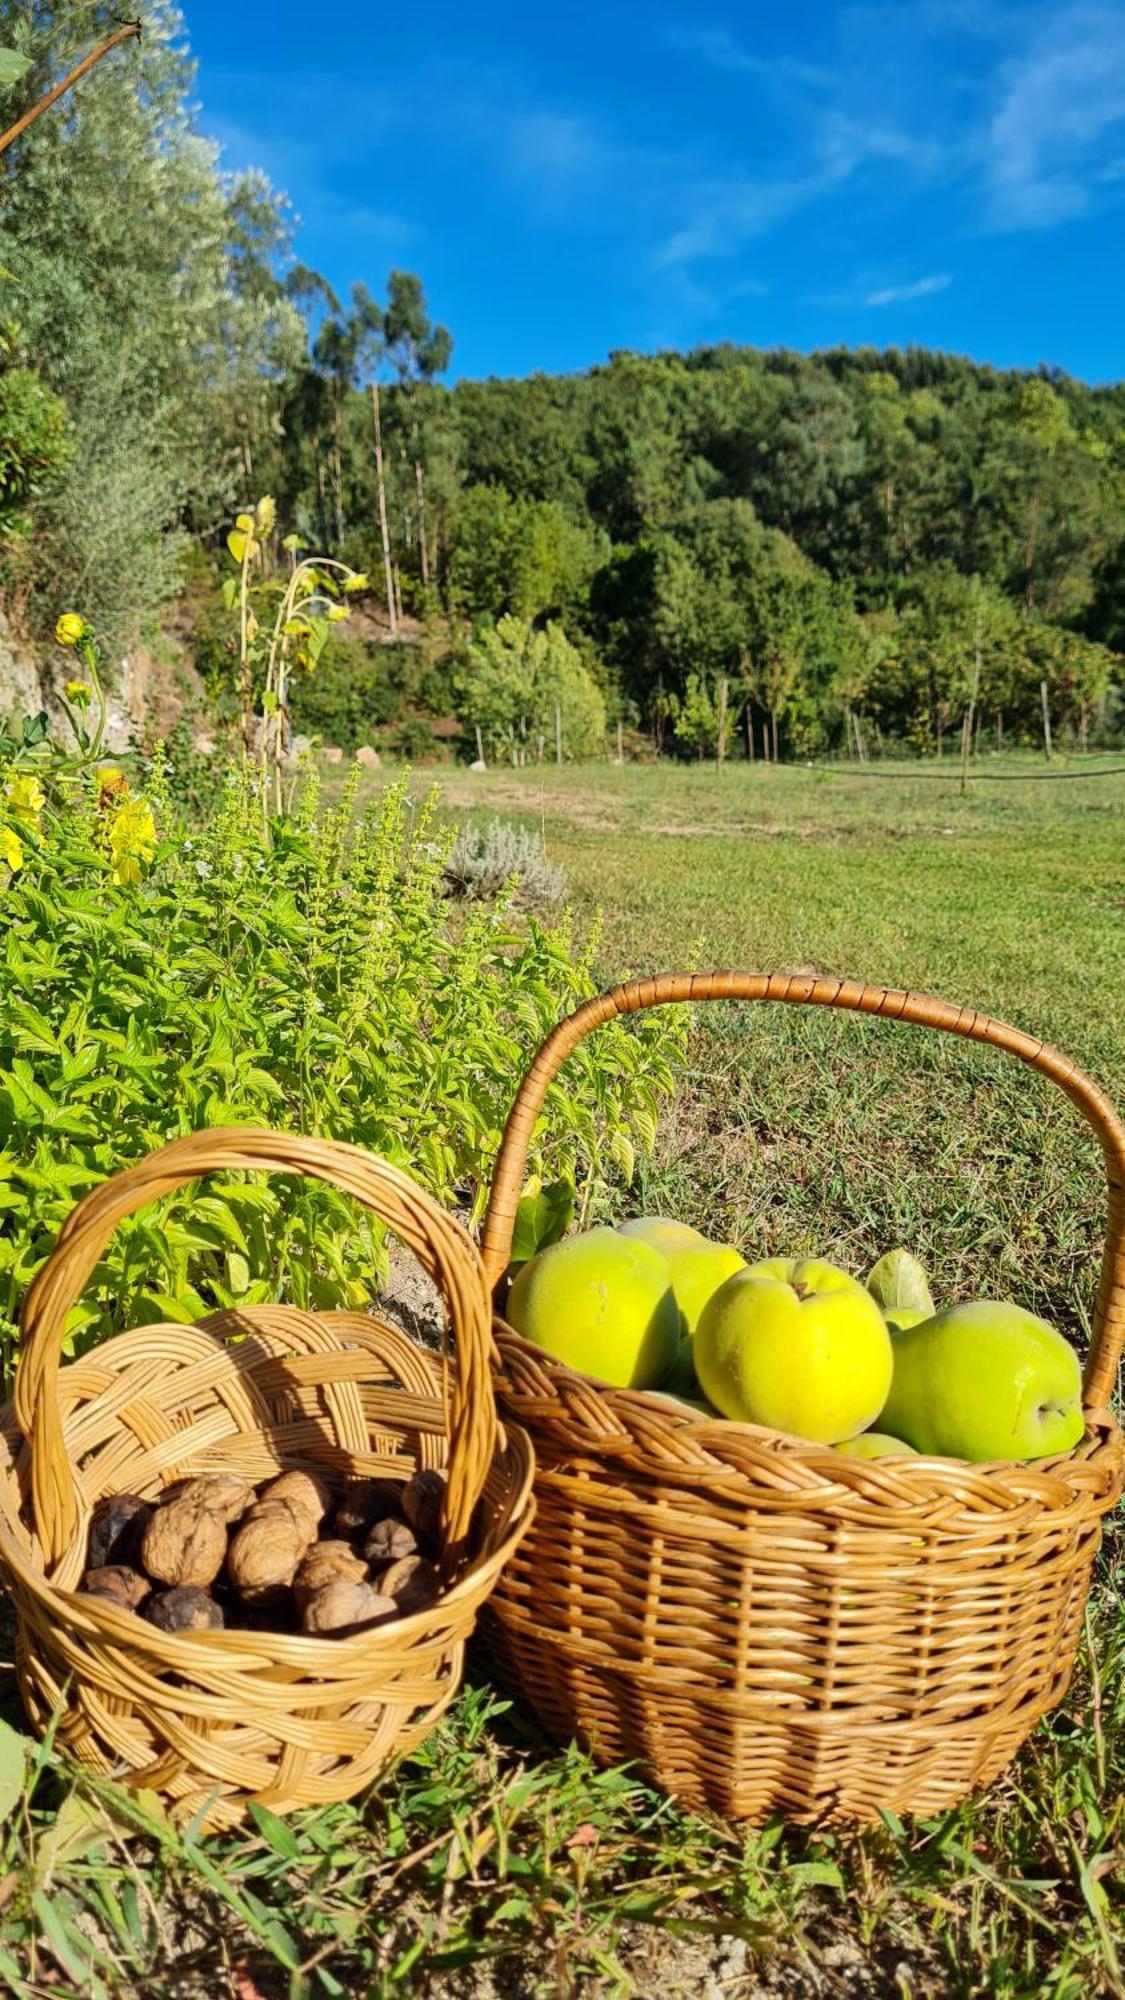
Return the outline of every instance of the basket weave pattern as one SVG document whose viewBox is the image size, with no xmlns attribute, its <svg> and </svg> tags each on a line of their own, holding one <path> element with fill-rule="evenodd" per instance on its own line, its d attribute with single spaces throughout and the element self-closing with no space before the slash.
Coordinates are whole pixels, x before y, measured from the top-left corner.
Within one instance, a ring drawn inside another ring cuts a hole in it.
<svg viewBox="0 0 1125 2000">
<path fill-rule="evenodd" d="M 1088 1117 L 1103 1146 L 1110 1188 L 1110 1227 L 1084 1392 L 1087 1434 L 1072 1454 L 1030 1464 L 971 1464 L 917 1456 L 863 1462 L 756 1427 L 696 1417 L 643 1393 L 610 1390 L 577 1375 L 496 1321 L 501 1408 L 530 1430 L 536 1452 L 536 1523 L 503 1574 L 485 1621 L 489 1647 L 502 1676 L 522 1692 L 552 1734 L 583 1739 L 603 1761 L 631 1758 L 657 1785 L 693 1805 L 756 1821 L 777 1810 L 793 1821 L 868 1823 L 881 1809 L 931 1814 L 959 1801 L 1002 1771 L 1038 1719 L 1061 1699 L 1072 1671 L 1101 1523 L 1125 1483 L 1125 1443 L 1107 1408 L 1125 1332 L 1125 1132 L 1099 1088 L 1057 1052 L 983 1015 L 923 996 L 835 981 L 721 972 L 632 982 L 590 1002 L 553 1031 L 522 1085 L 505 1132 L 484 1238 L 485 1268 L 497 1283 L 506 1268 L 528 1143 L 547 1088 L 568 1054 L 598 1022 L 660 1002 L 731 998 L 831 1005 L 947 1030 L 1008 1050 L 1055 1080 Z"/>
<path fill-rule="evenodd" d="M 531 1455 L 523 1432 L 497 1430 L 490 1380 L 487 1299 L 477 1254 L 467 1235 L 405 1176 L 357 1147 L 232 1127 L 180 1139 L 90 1194 L 74 1211 L 27 1298 L 15 1398 L 0 1414 L 0 1567 L 18 1614 L 17 1664 L 25 1706 L 40 1731 L 58 1714 L 58 1740 L 92 1767 L 164 1793 L 181 1819 L 202 1811 L 210 1828 L 235 1824 L 252 1798 L 279 1812 L 354 1796 L 397 1754 L 417 1743 L 457 1692 L 464 1648 L 481 1605 L 530 1518 Z M 80 1593 L 90 1515 L 99 1498 L 125 1489 L 149 1497 L 188 1473 L 227 1469 L 258 1483 L 285 1469 L 312 1468 L 336 1482 L 376 1477 L 406 1480 L 416 1468 L 448 1466 L 442 1560 L 445 1588 L 436 1606 L 381 1628 L 337 1640 L 251 1629 L 168 1634 L 110 1603 Z M 124 1333 L 60 1370 L 63 1322 L 119 1220 L 204 1173 L 266 1169 L 329 1179 L 383 1219 L 439 1284 L 457 1349 L 455 1369 L 373 1316 L 269 1306 L 216 1314 L 194 1326 L 151 1326 Z"/>
</svg>

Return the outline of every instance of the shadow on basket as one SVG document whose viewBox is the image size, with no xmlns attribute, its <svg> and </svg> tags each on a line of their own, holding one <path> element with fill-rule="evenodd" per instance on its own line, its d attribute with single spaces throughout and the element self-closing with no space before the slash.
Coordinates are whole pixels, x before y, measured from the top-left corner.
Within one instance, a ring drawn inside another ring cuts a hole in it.
<svg viewBox="0 0 1125 2000">
<path fill-rule="evenodd" d="M 89 1194 L 71 1215 L 26 1300 L 15 1398 L 0 1414 L 0 1567 L 18 1614 L 17 1665 L 24 1706 L 40 1734 L 58 1716 L 58 1742 L 99 1771 L 162 1793 L 180 1820 L 202 1813 L 210 1831 L 237 1823 L 251 1799 L 280 1812 L 352 1798 L 395 1757 L 418 1743 L 455 1695 L 476 1616 L 530 1521 L 531 1449 L 522 1429 L 497 1427 L 491 1383 L 487 1290 L 472 1239 L 403 1173 L 354 1146 L 227 1127 L 179 1139 Z M 283 1472 L 305 1471 L 337 1502 L 362 1490 L 395 1490 L 426 1469 L 446 1472 L 434 1548 L 440 1578 L 435 1601 L 335 1637 L 279 1628 L 276 1611 L 229 1630 L 164 1630 L 117 1602 L 81 1589 L 93 1512 L 109 1495 L 134 1494 L 151 1503 L 186 1479 L 222 1471 L 257 1489 Z M 328 1180 L 374 1212 L 418 1259 L 441 1290 L 454 1356 L 430 1354 L 377 1316 L 265 1306 L 217 1314 L 192 1326 L 153 1325 L 126 1332 L 60 1369 L 62 1328 L 115 1226 L 133 1211 L 206 1173 L 236 1169 L 294 1172 Z"/>
</svg>

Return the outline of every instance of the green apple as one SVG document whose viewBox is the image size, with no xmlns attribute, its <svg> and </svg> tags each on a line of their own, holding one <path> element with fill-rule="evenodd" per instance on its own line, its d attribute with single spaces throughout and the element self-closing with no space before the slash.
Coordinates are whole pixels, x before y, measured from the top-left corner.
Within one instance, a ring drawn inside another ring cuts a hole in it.
<svg viewBox="0 0 1125 2000">
<path fill-rule="evenodd" d="M 1009 1302 L 979 1301 L 954 1306 L 896 1334 L 893 1343 L 893 1381 L 880 1419 L 888 1430 L 902 1436 L 919 1451 L 973 1461 L 1033 1459 L 1070 1450 L 1084 1434 L 1079 1361 L 1067 1341 L 1045 1321 Z"/>
<path fill-rule="evenodd" d="M 884 1308 L 884 1316 L 888 1326 L 893 1333 L 921 1323 L 932 1316 L 932 1313 L 919 1309 L 902 1306 L 894 1308 Z"/>
<path fill-rule="evenodd" d="M 728 1418 L 759 1424 L 815 1442 L 835 1444 L 866 1429 L 882 1411 L 892 1375 L 891 1340 L 881 1310 L 865 1288 L 847 1274 L 822 1260 L 773 1259 L 740 1271 L 726 1281 L 704 1307 L 694 1341 L 696 1372 L 705 1395 Z"/>
<path fill-rule="evenodd" d="M 506 1315 L 510 1326 L 575 1370 L 617 1387 L 649 1388 L 667 1375 L 675 1359 L 680 1335 L 680 1318 L 664 1257 L 647 1242 L 627 1239 L 607 1225 L 569 1236 L 543 1250 L 520 1270 L 510 1289 Z"/>
<path fill-rule="evenodd" d="M 618 1226 L 618 1233 L 628 1238 L 634 1238 L 645 1242 L 665 1255 L 675 1248 L 698 1246 L 707 1240 L 699 1230 L 677 1220 L 660 1216 L 640 1216 L 626 1221 Z"/>
<path fill-rule="evenodd" d="M 888 1456 L 915 1455 L 914 1448 L 899 1438 L 881 1432 L 867 1431 L 858 1436 L 841 1442 L 833 1447 L 837 1452 L 859 1460 L 871 1460 Z"/>
</svg>

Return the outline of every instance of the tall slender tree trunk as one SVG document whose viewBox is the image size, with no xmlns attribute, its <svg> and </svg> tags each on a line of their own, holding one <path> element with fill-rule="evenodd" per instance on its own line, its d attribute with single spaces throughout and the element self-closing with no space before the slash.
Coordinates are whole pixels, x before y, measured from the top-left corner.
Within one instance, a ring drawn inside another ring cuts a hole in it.
<svg viewBox="0 0 1125 2000">
<path fill-rule="evenodd" d="M 319 433 L 314 432 L 311 440 L 316 467 L 317 507 L 319 534 L 322 546 L 326 546 L 329 538 L 328 532 L 324 467 Z"/>
<path fill-rule="evenodd" d="M 333 434 L 331 459 L 332 469 L 334 519 L 336 532 L 335 547 L 338 552 L 343 542 L 344 530 L 342 495 L 341 405 L 338 383 L 333 383 Z"/>
<path fill-rule="evenodd" d="M 398 624 L 388 525 L 382 447 L 380 409 L 377 383 L 373 380 L 370 385 L 371 393 L 379 518 L 390 635 L 396 636 Z"/>
<path fill-rule="evenodd" d="M 778 724 L 776 707 L 770 712 L 773 761 L 775 765 L 779 762 L 778 737 Z"/>
<path fill-rule="evenodd" d="M 424 589 L 428 589 L 429 581 L 429 568 L 425 521 L 425 503 L 423 470 L 420 460 L 415 458 L 414 469 L 418 508 L 417 523 L 422 585 Z"/>
</svg>

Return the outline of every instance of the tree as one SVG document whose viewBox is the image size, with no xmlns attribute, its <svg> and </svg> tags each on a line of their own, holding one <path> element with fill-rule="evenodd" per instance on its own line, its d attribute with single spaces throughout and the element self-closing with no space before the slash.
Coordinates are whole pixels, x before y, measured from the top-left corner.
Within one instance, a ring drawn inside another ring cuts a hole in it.
<svg viewBox="0 0 1125 2000">
<path fill-rule="evenodd" d="M 408 405 L 417 503 L 417 534 L 422 586 L 427 590 L 430 579 L 425 510 L 423 420 L 426 388 L 449 367 L 454 342 L 447 328 L 433 323 L 429 318 L 421 280 L 413 274 L 393 269 L 389 276 L 383 329 L 386 354 L 396 371 Z"/>
<path fill-rule="evenodd" d="M 561 627 L 552 623 L 537 631 L 525 620 L 507 617 L 481 631 L 471 649 L 470 660 L 455 684 L 460 716 L 471 727 L 479 729 L 488 753 L 507 756 L 514 765 L 541 759 L 558 740 L 565 756 L 578 760 L 595 754 L 605 739 L 605 704 L 599 689 Z"/>
</svg>

